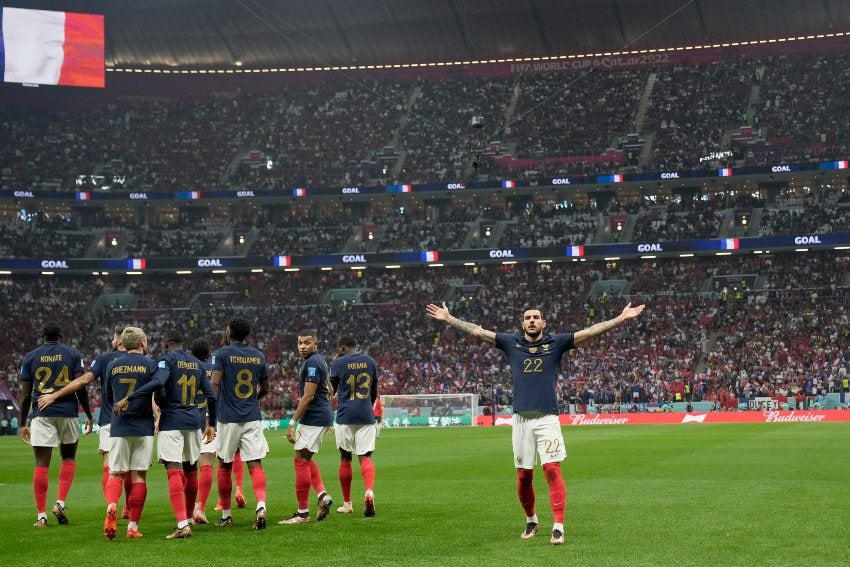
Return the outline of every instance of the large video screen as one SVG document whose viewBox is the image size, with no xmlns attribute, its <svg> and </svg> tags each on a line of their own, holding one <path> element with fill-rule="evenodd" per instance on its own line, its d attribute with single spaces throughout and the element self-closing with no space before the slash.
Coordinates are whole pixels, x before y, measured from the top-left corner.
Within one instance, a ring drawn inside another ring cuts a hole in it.
<svg viewBox="0 0 850 567">
<path fill-rule="evenodd" d="M 83 87 L 104 87 L 105 82 L 104 55 L 104 20 L 103 15 L 25 9 L 4 7 L 0 9 L 0 71 L 4 82 L 37 85 L 53 85 Z"/>
</svg>

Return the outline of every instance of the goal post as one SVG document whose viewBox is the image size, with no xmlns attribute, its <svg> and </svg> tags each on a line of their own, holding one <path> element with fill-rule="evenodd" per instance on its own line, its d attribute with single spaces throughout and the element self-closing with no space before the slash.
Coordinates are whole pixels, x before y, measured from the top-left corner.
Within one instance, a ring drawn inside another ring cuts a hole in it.
<svg viewBox="0 0 850 567">
<path fill-rule="evenodd" d="M 477 426 L 478 406 L 478 395 L 470 393 L 453 394 L 386 395 L 380 395 L 383 411 L 382 426 L 386 428 L 418 427 Z"/>
</svg>

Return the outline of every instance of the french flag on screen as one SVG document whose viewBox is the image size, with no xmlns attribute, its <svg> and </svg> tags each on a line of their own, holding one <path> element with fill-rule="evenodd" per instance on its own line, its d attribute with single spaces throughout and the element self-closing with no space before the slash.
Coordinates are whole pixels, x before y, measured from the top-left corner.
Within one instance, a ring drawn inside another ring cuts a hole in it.
<svg viewBox="0 0 850 567">
<path fill-rule="evenodd" d="M 423 251 L 421 254 L 421 258 L 423 262 L 437 262 L 439 259 L 439 255 L 438 251 Z"/>
<path fill-rule="evenodd" d="M 146 269 L 146 259 L 129 259 L 127 262 L 127 268 L 133 270 L 142 270 Z"/>
<path fill-rule="evenodd" d="M 408 184 L 402 184 L 400 185 L 391 185 L 386 187 L 386 191 L 394 193 L 408 193 L 412 192 L 412 186 Z"/>
<path fill-rule="evenodd" d="M 722 168 L 718 170 L 718 176 L 722 177 L 726 177 L 733 176 L 733 172 L 732 168 Z"/>
<path fill-rule="evenodd" d="M 275 267 L 290 267 L 292 262 L 291 257 L 287 255 L 288 256 L 274 256 L 274 263 Z"/>
<path fill-rule="evenodd" d="M 515 188 L 516 186 L 516 182 L 512 180 L 503 180 L 502 183 L 502 188 Z"/>
<path fill-rule="evenodd" d="M 104 53 L 104 19 L 102 15 L 59 12 L 3 7 L 0 11 L 0 71 L 5 82 L 72 86 L 105 87 Z"/>
<path fill-rule="evenodd" d="M 302 197 L 306 196 L 307 192 L 305 188 L 296 188 L 292 189 L 292 196 L 295 197 Z"/>
<path fill-rule="evenodd" d="M 85 200 L 90 200 L 91 197 L 89 192 L 76 192 L 76 200 L 87 201 Z"/>
<path fill-rule="evenodd" d="M 728 250 L 735 250 L 739 249 L 739 238 L 732 238 L 730 239 L 725 239 L 721 240 L 721 249 Z"/>
<path fill-rule="evenodd" d="M 834 162 L 835 169 L 841 170 L 842 169 L 848 169 L 848 161 L 846 160 L 840 160 Z"/>
<path fill-rule="evenodd" d="M 566 252 L 567 256 L 576 257 L 580 257 L 584 256 L 584 246 L 580 245 L 570 246 L 566 248 Z"/>
</svg>

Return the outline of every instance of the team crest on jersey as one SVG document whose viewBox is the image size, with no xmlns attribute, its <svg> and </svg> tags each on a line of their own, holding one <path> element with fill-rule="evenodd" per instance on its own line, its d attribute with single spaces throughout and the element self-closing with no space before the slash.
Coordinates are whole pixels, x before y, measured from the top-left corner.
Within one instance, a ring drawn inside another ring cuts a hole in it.
<svg viewBox="0 0 850 567">
<path fill-rule="evenodd" d="M 543 347 L 542 347 L 544 351 L 548 351 L 549 350 L 549 346 L 548 344 L 544 344 Z"/>
<path fill-rule="evenodd" d="M 308 367 L 307 372 L 308 377 L 315 377 L 317 374 L 317 368 L 315 367 Z"/>
<path fill-rule="evenodd" d="M 537 352 L 538 348 L 536 347 L 531 347 L 530 346 L 529 351 L 531 354 L 535 354 Z"/>
</svg>

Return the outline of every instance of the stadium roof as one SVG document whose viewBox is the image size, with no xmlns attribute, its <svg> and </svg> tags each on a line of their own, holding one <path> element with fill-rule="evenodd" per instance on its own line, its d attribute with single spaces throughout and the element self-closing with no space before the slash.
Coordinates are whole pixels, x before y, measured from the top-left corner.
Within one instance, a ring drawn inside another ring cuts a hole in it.
<svg viewBox="0 0 850 567">
<path fill-rule="evenodd" d="M 218 68 L 239 65 L 247 67 L 279 66 L 360 65 L 597 52 L 791 36 L 850 30 L 850 4 L 844 0 L 773 0 L 766 2 L 731 0 L 12 0 L 3 4 L 19 7 L 102 13 L 107 17 L 107 65 L 126 66 Z"/>
</svg>

